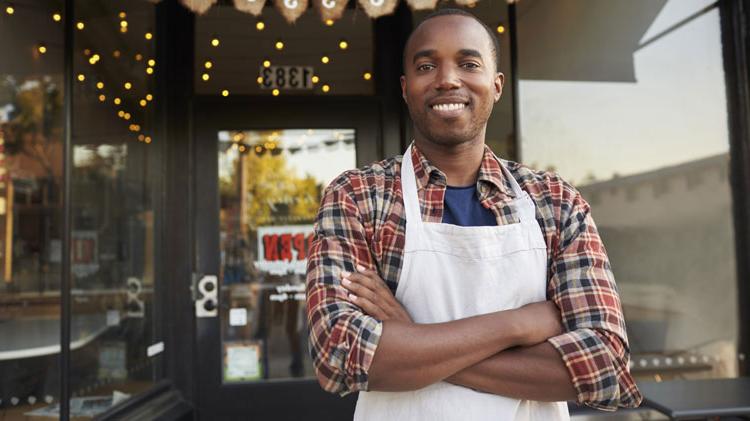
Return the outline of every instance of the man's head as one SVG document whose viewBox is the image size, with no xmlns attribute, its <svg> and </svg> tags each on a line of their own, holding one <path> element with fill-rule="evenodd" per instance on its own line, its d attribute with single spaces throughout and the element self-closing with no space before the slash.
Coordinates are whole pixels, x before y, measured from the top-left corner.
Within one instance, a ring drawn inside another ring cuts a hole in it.
<svg viewBox="0 0 750 421">
<path fill-rule="evenodd" d="M 501 96 L 504 77 L 497 69 L 497 39 L 490 29 L 471 14 L 457 9 L 443 9 L 430 15 L 415 28 L 406 44 L 404 54 L 404 74 L 401 78 L 402 93 L 417 131 L 416 136 L 420 139 L 448 146 L 479 140 L 483 141 L 486 126 L 494 104 Z"/>
</svg>

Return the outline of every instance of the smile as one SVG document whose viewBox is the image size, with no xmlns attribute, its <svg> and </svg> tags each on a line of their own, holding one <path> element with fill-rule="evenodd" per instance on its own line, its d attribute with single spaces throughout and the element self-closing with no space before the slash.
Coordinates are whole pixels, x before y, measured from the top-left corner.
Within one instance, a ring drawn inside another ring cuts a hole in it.
<svg viewBox="0 0 750 421">
<path fill-rule="evenodd" d="M 436 104 L 431 107 L 433 109 L 439 111 L 450 111 L 463 110 L 466 106 L 466 104 L 462 103 L 449 103 L 445 104 Z"/>
</svg>

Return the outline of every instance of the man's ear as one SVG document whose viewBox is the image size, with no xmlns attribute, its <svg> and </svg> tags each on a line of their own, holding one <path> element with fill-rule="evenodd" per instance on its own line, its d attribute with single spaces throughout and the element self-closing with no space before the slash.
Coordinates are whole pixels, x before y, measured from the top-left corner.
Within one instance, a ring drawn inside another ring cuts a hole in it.
<svg viewBox="0 0 750 421">
<path fill-rule="evenodd" d="M 503 73 L 501 72 L 497 72 L 494 79 L 494 86 L 495 90 L 494 97 L 494 102 L 498 102 L 502 94 L 505 78 Z"/>
<path fill-rule="evenodd" d="M 403 75 L 400 77 L 400 81 L 402 93 L 402 97 L 407 104 L 408 104 L 406 92 L 406 80 L 405 75 Z"/>
</svg>

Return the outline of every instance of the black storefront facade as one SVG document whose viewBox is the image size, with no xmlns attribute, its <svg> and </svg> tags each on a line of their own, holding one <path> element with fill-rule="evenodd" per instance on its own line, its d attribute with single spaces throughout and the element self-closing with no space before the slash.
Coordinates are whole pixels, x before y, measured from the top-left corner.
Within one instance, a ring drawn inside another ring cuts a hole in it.
<svg viewBox="0 0 750 421">
<path fill-rule="evenodd" d="M 2 171 L 3 282 L 0 291 L 0 356 L 0 414 L 11 420 L 57 415 L 62 419 L 351 419 L 356 394 L 341 398 L 323 393 L 313 375 L 305 340 L 304 269 L 306 247 L 321 190 L 339 172 L 402 152 L 410 138 L 410 123 L 400 95 L 401 49 L 411 29 L 427 12 L 414 12 L 402 1 L 391 15 L 372 19 L 353 1 L 338 20 L 327 22 L 311 7 L 294 25 L 286 23 L 274 6 L 267 4 L 259 18 L 237 11 L 233 2 L 218 2 L 200 16 L 176 0 L 104 2 L 1 2 L 0 44 Z M 750 6 L 741 0 L 683 3 L 579 0 L 512 2 L 484 0 L 468 8 L 498 32 L 501 66 L 508 82 L 488 129 L 488 142 L 499 155 L 559 173 L 578 188 L 592 207 L 621 289 L 633 355 L 631 367 L 639 383 L 747 376 L 750 336 L 748 243 L 750 239 Z"/>
</svg>

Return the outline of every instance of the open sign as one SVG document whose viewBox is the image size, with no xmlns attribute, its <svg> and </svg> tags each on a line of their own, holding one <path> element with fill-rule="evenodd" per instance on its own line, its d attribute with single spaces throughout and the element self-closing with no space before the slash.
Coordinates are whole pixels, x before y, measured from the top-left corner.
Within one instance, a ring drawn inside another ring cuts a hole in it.
<svg viewBox="0 0 750 421">
<path fill-rule="evenodd" d="M 305 275 L 307 259 L 313 239 L 313 225 L 289 225 L 283 226 L 258 227 L 258 258 L 256 262 L 256 268 L 274 274 L 283 275 L 291 272 Z"/>
</svg>

